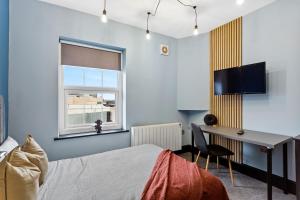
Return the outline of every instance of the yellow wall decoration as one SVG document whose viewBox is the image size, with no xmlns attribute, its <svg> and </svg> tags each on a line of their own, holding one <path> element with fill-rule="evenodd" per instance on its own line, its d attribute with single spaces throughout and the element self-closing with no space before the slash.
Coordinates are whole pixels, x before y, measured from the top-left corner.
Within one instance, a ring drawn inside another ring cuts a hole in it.
<svg viewBox="0 0 300 200">
<path fill-rule="evenodd" d="M 211 76 L 210 89 L 210 107 L 211 113 L 217 116 L 218 120 L 218 125 L 221 126 L 236 128 L 242 128 L 242 95 L 230 95 L 214 96 L 214 71 L 243 65 L 242 64 L 242 17 L 241 17 L 233 21 L 218 28 L 217 28 L 210 32 L 210 72 Z M 228 148 L 236 154 L 232 158 L 232 160 L 239 163 L 243 163 L 243 146 L 242 142 L 231 140 L 217 136 L 212 136 L 212 143 L 221 145 Z"/>
</svg>

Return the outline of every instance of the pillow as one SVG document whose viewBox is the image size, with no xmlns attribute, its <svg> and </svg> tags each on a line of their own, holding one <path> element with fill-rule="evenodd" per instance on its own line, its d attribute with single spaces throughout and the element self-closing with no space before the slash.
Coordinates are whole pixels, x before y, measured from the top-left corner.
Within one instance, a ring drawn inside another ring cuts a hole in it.
<svg viewBox="0 0 300 200">
<path fill-rule="evenodd" d="M 6 154 L 9 154 L 14 148 L 18 146 L 18 144 L 13 138 L 9 137 L 5 140 L 5 141 L 0 147 L 0 152 L 6 152 Z M 0 155 L 0 163 L 4 158 L 4 156 L 1 157 Z"/>
<path fill-rule="evenodd" d="M 39 187 L 39 177 L 41 172 L 37 166 L 30 162 L 24 153 L 19 148 L 15 148 L 0 164 L 0 199 L 7 200 L 36 200 L 37 198 Z"/>
<path fill-rule="evenodd" d="M 41 186 L 44 182 L 48 171 L 48 158 L 46 153 L 34 139 L 31 135 L 28 135 L 23 146 L 21 148 L 22 152 L 23 151 L 28 153 L 26 155 L 29 160 L 37 166 L 38 166 L 41 172 L 39 183 Z"/>
</svg>

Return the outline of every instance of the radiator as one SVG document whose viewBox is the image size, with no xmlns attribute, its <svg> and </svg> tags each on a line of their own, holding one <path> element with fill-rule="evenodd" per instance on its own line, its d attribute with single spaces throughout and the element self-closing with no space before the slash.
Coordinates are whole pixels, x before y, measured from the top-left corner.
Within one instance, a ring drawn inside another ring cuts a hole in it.
<svg viewBox="0 0 300 200">
<path fill-rule="evenodd" d="M 182 127 L 181 123 L 171 123 L 167 124 L 162 124 L 143 126 L 136 126 L 131 128 L 131 146 L 135 146 L 145 144 L 153 144 L 161 147 L 164 149 L 169 149 L 173 151 L 180 150 L 181 150 L 182 146 Z"/>
</svg>

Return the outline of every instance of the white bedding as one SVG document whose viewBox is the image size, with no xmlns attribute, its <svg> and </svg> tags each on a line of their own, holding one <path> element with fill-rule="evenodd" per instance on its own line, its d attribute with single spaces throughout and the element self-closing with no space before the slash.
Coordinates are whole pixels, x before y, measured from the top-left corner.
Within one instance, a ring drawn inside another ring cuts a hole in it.
<svg viewBox="0 0 300 200">
<path fill-rule="evenodd" d="M 145 185 L 151 173 L 157 158 L 162 149 L 159 147 L 152 145 L 143 145 L 141 146 L 133 147 L 78 158 L 49 162 L 49 172 L 46 181 L 39 191 L 39 200 L 121 200 L 136 200 L 140 199 L 142 193 Z"/>
</svg>

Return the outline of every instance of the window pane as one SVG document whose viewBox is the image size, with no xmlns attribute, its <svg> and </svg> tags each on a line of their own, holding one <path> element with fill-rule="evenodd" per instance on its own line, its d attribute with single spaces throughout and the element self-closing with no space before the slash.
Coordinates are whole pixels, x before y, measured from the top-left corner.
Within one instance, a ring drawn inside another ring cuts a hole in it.
<svg viewBox="0 0 300 200">
<path fill-rule="evenodd" d="M 94 68 L 85 68 L 84 71 L 84 86 L 91 87 L 102 87 L 102 70 Z"/>
<path fill-rule="evenodd" d="M 67 86 L 75 86 L 98 87 L 102 87 L 102 71 L 101 69 L 91 68 L 82 67 L 72 66 L 64 66 L 64 85 Z"/>
<path fill-rule="evenodd" d="M 116 88 L 118 87 L 118 71 L 112 70 L 103 70 L 103 87 Z"/>
<path fill-rule="evenodd" d="M 67 98 L 66 104 L 67 108 L 67 114 L 66 118 L 67 124 L 66 124 L 68 128 L 75 127 L 81 127 L 89 125 L 92 126 L 97 119 L 103 120 L 103 124 L 107 123 L 116 122 L 116 110 L 115 105 L 116 99 L 116 95 L 112 93 L 97 93 L 89 92 L 91 93 L 79 92 L 74 93 L 69 93 L 66 98 Z"/>
<path fill-rule="evenodd" d="M 71 66 L 64 66 L 64 85 L 67 86 L 83 86 L 84 84 L 84 68 L 77 67 Z"/>
<path fill-rule="evenodd" d="M 105 115 L 102 119 L 103 122 L 116 122 L 116 98 L 115 94 L 105 93 L 103 95 L 103 114 Z"/>
</svg>

